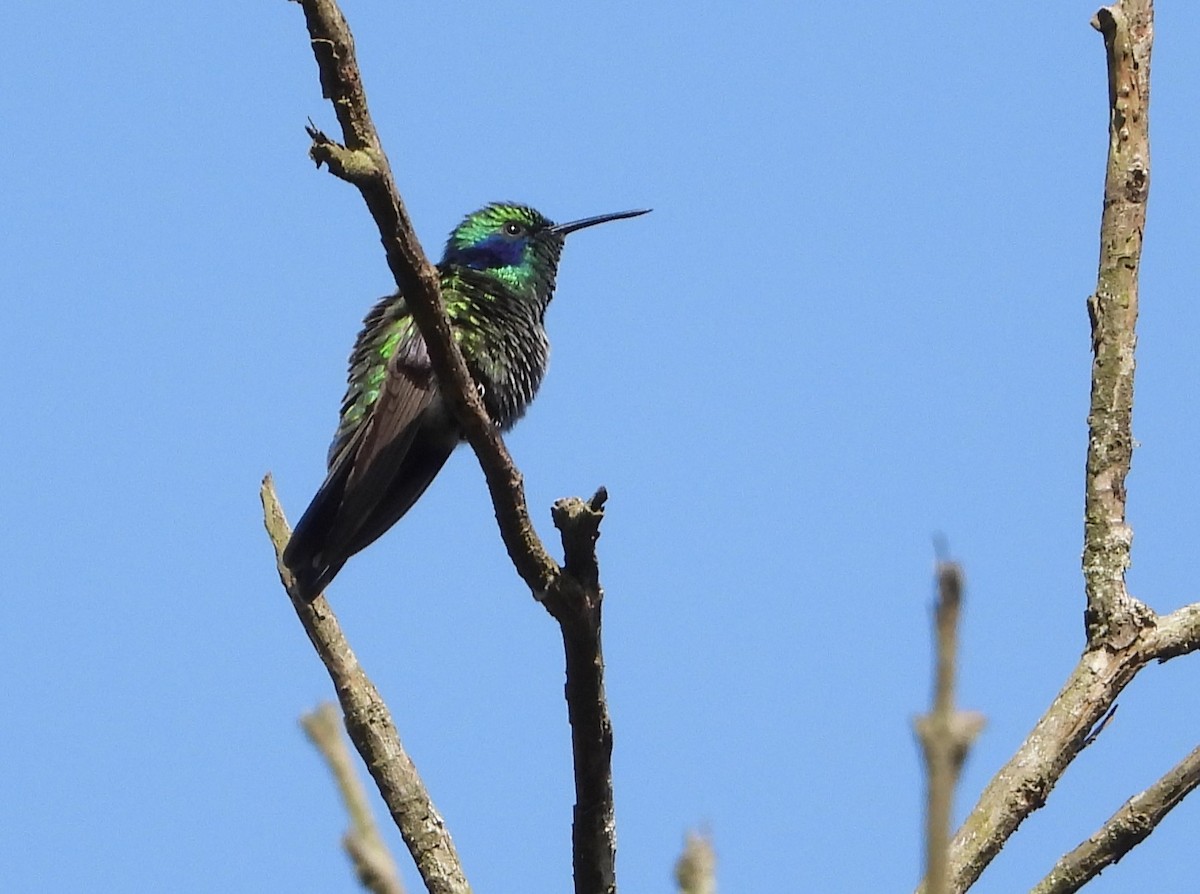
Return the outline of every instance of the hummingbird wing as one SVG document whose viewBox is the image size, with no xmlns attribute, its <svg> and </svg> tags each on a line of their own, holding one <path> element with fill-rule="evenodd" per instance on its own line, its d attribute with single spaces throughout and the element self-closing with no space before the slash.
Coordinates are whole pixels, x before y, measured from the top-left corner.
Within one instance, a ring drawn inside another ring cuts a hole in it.
<svg viewBox="0 0 1200 894">
<path fill-rule="evenodd" d="M 313 598 L 330 582 L 348 558 L 370 544 L 404 515 L 426 489 L 460 440 L 456 424 L 440 398 L 425 346 L 401 298 L 393 296 L 378 303 L 368 315 L 350 358 L 349 385 L 342 407 L 341 421 L 330 450 L 328 475 L 296 527 L 283 559 L 295 574 L 306 598 Z"/>
</svg>

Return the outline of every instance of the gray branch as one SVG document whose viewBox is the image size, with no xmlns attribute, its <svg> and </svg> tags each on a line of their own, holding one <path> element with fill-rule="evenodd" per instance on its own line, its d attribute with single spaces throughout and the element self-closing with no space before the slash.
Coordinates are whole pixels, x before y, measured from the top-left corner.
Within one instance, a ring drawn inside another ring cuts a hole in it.
<svg viewBox="0 0 1200 894">
<path fill-rule="evenodd" d="M 1061 859 L 1049 875 L 1032 890 L 1030 894 L 1072 894 L 1143 841 L 1166 815 L 1200 784 L 1200 748 L 1197 748 L 1149 788 L 1127 801 L 1098 831 Z"/>
<path fill-rule="evenodd" d="M 308 603 L 296 589 L 294 577 L 281 559 L 291 533 L 268 475 L 263 481 L 261 492 L 266 527 L 275 550 L 277 569 L 299 619 L 330 676 L 343 711 L 347 732 L 370 772 L 408 848 L 430 894 L 466 894 L 470 892 L 455 847 L 415 767 L 403 747 L 389 711 L 380 694 L 359 663 L 323 594 Z"/>
<path fill-rule="evenodd" d="M 914 723 L 925 764 L 927 780 L 926 831 L 926 865 L 925 882 L 927 894 L 947 894 L 949 881 L 948 848 L 953 797 L 961 770 L 969 749 L 984 726 L 984 717 L 977 712 L 961 712 L 956 709 L 954 695 L 957 667 L 958 630 L 963 588 L 961 569 L 955 562 L 940 562 L 937 571 L 938 596 L 935 608 L 935 647 L 936 651 L 933 706 L 931 712 L 916 719 Z"/>
<path fill-rule="evenodd" d="M 1148 102 L 1153 20 L 1152 0 L 1124 0 L 1098 11 L 1092 23 L 1103 35 L 1107 61 L 1110 108 L 1109 146 L 1100 237 L 1100 256 L 1096 292 L 1088 299 L 1094 353 L 1085 486 L 1085 525 L 1082 563 L 1087 602 L 1084 615 L 1088 646 L 1064 686 L 1012 758 L 997 772 L 950 844 L 950 891 L 959 894 L 971 886 L 1028 815 L 1041 807 L 1071 761 L 1098 735 L 1120 692 L 1146 664 L 1188 654 L 1200 647 L 1200 603 L 1161 618 L 1127 592 L 1124 576 L 1130 561 L 1132 533 L 1125 516 L 1125 481 L 1132 455 L 1131 427 L 1139 268 L 1149 182 Z"/>
<path fill-rule="evenodd" d="M 331 770 L 351 822 L 350 828 L 343 838 L 343 846 L 351 860 L 361 884 L 373 894 L 405 894 L 395 861 L 379 833 L 365 790 L 353 766 L 343 733 L 340 713 L 334 705 L 325 701 L 316 709 L 300 718 L 302 728 Z"/>
</svg>

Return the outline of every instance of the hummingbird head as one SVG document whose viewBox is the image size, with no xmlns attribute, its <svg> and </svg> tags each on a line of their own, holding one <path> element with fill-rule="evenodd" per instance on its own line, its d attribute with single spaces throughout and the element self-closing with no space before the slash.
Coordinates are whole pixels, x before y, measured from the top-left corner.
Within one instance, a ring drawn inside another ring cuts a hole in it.
<svg viewBox="0 0 1200 894">
<path fill-rule="evenodd" d="M 467 216 L 451 233 L 441 262 L 443 266 L 453 266 L 478 271 L 497 280 L 519 297 L 531 299 L 544 311 L 553 293 L 557 268 L 565 238 L 571 232 L 604 222 L 641 215 L 648 211 L 642 210 L 606 214 L 562 224 L 555 224 L 530 206 L 507 203 L 493 203 Z"/>
</svg>

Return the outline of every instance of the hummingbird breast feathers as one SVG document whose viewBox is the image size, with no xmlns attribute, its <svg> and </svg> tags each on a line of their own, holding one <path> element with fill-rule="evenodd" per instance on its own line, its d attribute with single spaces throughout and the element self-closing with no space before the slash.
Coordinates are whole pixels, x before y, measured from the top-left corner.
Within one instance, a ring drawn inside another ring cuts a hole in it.
<svg viewBox="0 0 1200 894">
<path fill-rule="evenodd" d="M 500 429 L 507 430 L 522 417 L 539 389 L 548 364 L 550 344 L 541 319 L 542 311 L 535 304 L 499 290 L 491 282 L 487 292 L 475 287 L 469 270 L 443 280 L 443 295 L 451 321 L 471 374 L 480 390 L 489 416 Z"/>
</svg>

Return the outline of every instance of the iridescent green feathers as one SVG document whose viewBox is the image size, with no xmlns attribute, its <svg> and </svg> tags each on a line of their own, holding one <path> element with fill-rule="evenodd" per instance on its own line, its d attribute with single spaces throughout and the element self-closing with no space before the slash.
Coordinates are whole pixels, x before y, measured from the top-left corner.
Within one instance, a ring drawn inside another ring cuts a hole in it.
<svg viewBox="0 0 1200 894">
<path fill-rule="evenodd" d="M 479 271 L 511 297 L 538 304 L 542 315 L 552 296 L 564 236 L 555 232 L 553 223 L 534 209 L 521 205 L 496 203 L 468 215 L 450 235 L 439 268 L 444 276 L 456 269 Z"/>
<path fill-rule="evenodd" d="M 503 428 L 515 422 L 537 389 L 549 352 L 540 324 L 553 293 L 555 273 L 564 238 L 549 232 L 553 224 L 531 207 L 509 204 L 492 204 L 466 217 L 450 235 L 440 267 L 442 297 L 463 355 L 480 365 L 481 379 L 505 385 L 508 378 L 519 393 L 511 400 L 496 399 L 489 409 Z M 396 294 L 380 300 L 367 315 L 350 358 L 347 390 L 343 400 L 338 429 L 328 454 L 330 468 L 377 401 L 394 363 L 402 369 L 404 356 L 424 350 L 403 296 Z"/>
<path fill-rule="evenodd" d="M 438 391 L 426 350 L 401 294 L 381 299 L 367 315 L 349 360 L 348 382 L 333 443 L 328 453 L 328 475 L 296 527 L 283 557 L 307 599 L 317 596 L 349 557 L 374 541 L 403 515 L 422 494 L 461 439 L 457 423 Z M 513 204 L 492 204 L 466 217 L 450 235 L 439 269 L 442 297 L 454 333 L 491 419 L 504 430 L 523 415 L 540 386 L 548 360 L 549 345 L 543 325 L 546 309 L 553 295 L 558 262 L 566 235 L 577 229 L 646 212 L 625 212 L 556 225 L 530 207 Z"/>
<path fill-rule="evenodd" d="M 377 401 L 387 377 L 389 364 L 400 348 L 411 349 L 419 337 L 402 297 L 394 295 L 381 299 L 368 313 L 350 358 L 348 374 L 348 387 L 342 403 L 339 425 L 328 454 L 328 465 L 332 465 L 370 409 Z"/>
</svg>

